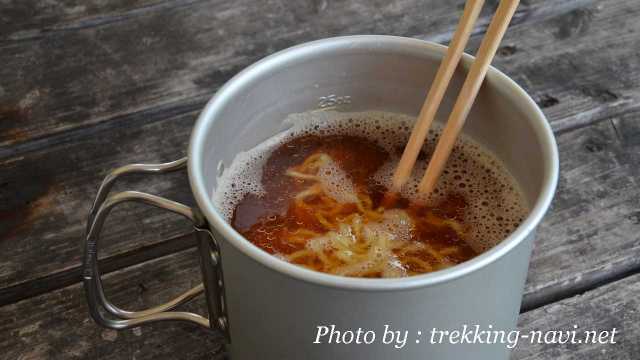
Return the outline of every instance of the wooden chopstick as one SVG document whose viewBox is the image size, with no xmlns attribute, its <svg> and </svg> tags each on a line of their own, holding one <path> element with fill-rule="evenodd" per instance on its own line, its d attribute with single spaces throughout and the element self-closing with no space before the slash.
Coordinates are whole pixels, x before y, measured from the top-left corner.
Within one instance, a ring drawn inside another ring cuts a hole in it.
<svg viewBox="0 0 640 360">
<path fill-rule="evenodd" d="M 392 192 L 399 192 L 402 186 L 408 181 L 427 134 L 450 81 L 461 57 L 485 0 L 468 0 L 465 5 L 463 14 L 448 48 L 446 54 L 439 67 L 417 120 L 392 179 Z"/>
<path fill-rule="evenodd" d="M 462 128 L 483 82 L 491 62 L 514 14 L 520 0 L 501 0 L 497 10 L 491 22 L 473 63 L 466 78 L 462 88 L 428 165 L 426 172 L 419 185 L 418 190 L 421 194 L 429 195 L 435 187 L 453 148 L 457 137 Z"/>
</svg>

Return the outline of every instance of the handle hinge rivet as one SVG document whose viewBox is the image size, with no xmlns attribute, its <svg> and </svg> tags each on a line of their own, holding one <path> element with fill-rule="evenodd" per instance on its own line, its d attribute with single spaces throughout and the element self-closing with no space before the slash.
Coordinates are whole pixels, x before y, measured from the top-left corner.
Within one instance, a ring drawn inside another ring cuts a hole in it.
<svg viewBox="0 0 640 360">
<path fill-rule="evenodd" d="M 227 321 L 226 317 L 222 316 L 217 319 L 218 325 L 220 329 L 220 330 L 225 331 L 227 330 Z"/>
<path fill-rule="evenodd" d="M 217 266 L 219 262 L 219 253 L 216 251 L 211 251 L 210 253 L 211 263 L 213 266 Z"/>
</svg>

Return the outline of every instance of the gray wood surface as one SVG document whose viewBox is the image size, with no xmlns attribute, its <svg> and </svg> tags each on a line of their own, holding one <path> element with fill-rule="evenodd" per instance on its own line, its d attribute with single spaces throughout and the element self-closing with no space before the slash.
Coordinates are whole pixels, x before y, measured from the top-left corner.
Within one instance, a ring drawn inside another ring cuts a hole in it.
<svg viewBox="0 0 640 360">
<path fill-rule="evenodd" d="M 448 40 L 457 21 L 462 1 L 439 0 L 426 2 L 417 0 L 388 1 L 263 1 L 243 0 L 230 2 L 218 0 L 212 1 L 177 0 L 154 3 L 118 1 L 112 5 L 102 2 L 56 6 L 41 6 L 43 14 L 25 19 L 40 2 L 32 0 L 28 2 L 11 1 L 3 14 L 19 13 L 15 18 L 7 14 L 0 41 L 0 79 L 4 79 L 0 92 L 1 116 L 10 121 L 0 121 L 0 146 L 24 144 L 6 151 L 10 153 L 55 141 L 56 137 L 44 142 L 28 142 L 55 134 L 72 132 L 79 136 L 88 125 L 106 122 L 121 123 L 125 114 L 144 112 L 159 107 L 170 108 L 179 107 L 186 101 L 202 104 L 216 88 L 238 71 L 261 57 L 297 43 L 330 36 L 369 33 L 380 33 L 425 38 L 440 41 Z M 536 0 L 523 3 L 514 23 L 524 25 L 560 15 L 592 1 Z M 482 31 L 497 1 L 488 1 L 478 31 Z"/>
<path fill-rule="evenodd" d="M 542 22 L 510 27 L 502 43 L 502 49 L 493 64 L 512 78 L 527 90 L 542 108 L 556 131 L 565 131 L 598 121 L 636 111 L 640 108 L 640 22 L 636 21 L 640 14 L 640 3 L 636 1 L 599 0 L 562 14 L 555 9 L 557 15 Z M 573 1 L 564 1 L 565 7 L 579 2 Z M 474 37 L 474 43 L 478 44 L 479 37 Z"/>
<path fill-rule="evenodd" d="M 108 330 L 97 326 L 89 317 L 82 287 L 78 284 L 0 308 L 0 358 L 5 359 L 195 359 L 215 359 L 214 355 L 223 353 L 221 334 L 190 324 L 174 323 L 160 323 L 123 331 Z M 199 270 L 196 250 L 187 250 L 182 252 L 121 271 L 105 277 L 105 290 L 108 296 L 115 304 L 128 309 L 142 309 L 159 304 L 198 284 L 199 280 Z M 180 310 L 204 312 L 204 299 L 200 298 Z"/>
<path fill-rule="evenodd" d="M 75 285 L 0 308 L 0 335 L 0 352 L 6 359 L 155 359 L 224 359 L 222 339 L 219 333 L 199 328 L 195 325 L 169 322 L 116 332 L 100 328 L 89 318 L 81 286 Z M 531 331 L 573 330 L 573 325 L 578 325 L 578 330 L 610 330 L 615 327 L 619 333 L 615 338 L 616 344 L 605 345 L 590 344 L 568 345 L 556 344 L 544 345 L 520 340 L 512 356 L 513 360 L 568 360 L 601 359 L 635 360 L 640 350 L 640 327 L 637 314 L 640 306 L 637 295 L 640 290 L 640 275 L 634 275 L 583 294 L 561 300 L 521 315 L 518 328 L 524 335 Z M 105 278 L 107 293 L 120 306 L 139 309 L 153 305 L 191 287 L 199 281 L 195 251 L 189 250 L 111 274 Z M 204 304 L 200 300 L 182 309 L 195 312 L 204 312 Z"/>
<path fill-rule="evenodd" d="M 539 228 L 525 292 L 524 308 L 529 309 L 588 289 L 636 270 L 640 268 L 640 223 L 638 216 L 640 212 L 640 144 L 639 113 L 635 112 L 597 123 L 587 127 L 560 134 L 557 138 L 560 156 L 560 175 L 559 184 L 553 206 Z"/>
<path fill-rule="evenodd" d="M 640 324 L 638 320 L 638 310 L 640 306 L 637 295 L 640 291 L 640 275 L 636 274 L 619 281 L 611 283 L 580 295 L 559 301 L 521 315 L 518 328 L 523 332 L 558 330 L 565 331 L 574 329 L 574 325 L 578 326 L 576 331 L 610 331 L 615 327 L 618 333 L 614 338 L 616 343 L 605 345 L 589 343 L 575 344 L 541 344 L 522 341 L 515 349 L 512 359 L 533 360 L 545 359 L 568 360 L 603 359 L 628 360 L 636 360 L 640 351 Z M 582 341 L 580 337 L 575 338 Z"/>
<path fill-rule="evenodd" d="M 125 126 L 88 135 L 76 140 L 41 149 L 5 162 L 0 177 L 0 208 L 4 218 L 0 225 L 0 252 L 7 255 L 0 260 L 0 288 L 23 282 L 78 266 L 81 260 L 82 237 L 88 212 L 101 180 L 110 169 L 132 162 L 171 161 L 185 155 L 188 134 L 196 113 L 192 112 L 185 115 L 171 117 L 171 121 L 158 121 L 138 126 Z M 188 221 L 178 216 L 138 204 L 125 206 L 115 209 L 105 225 L 102 244 L 103 255 L 114 255 L 191 232 Z M 160 176 L 132 176 L 117 184 L 115 190 L 136 189 L 158 194 L 189 204 L 193 203 L 189 192 L 186 172 L 181 172 Z"/>
<path fill-rule="evenodd" d="M 0 0 L 0 254 L 0 358 L 207 358 L 220 355 L 220 337 L 188 325 L 157 325 L 120 333 L 100 329 L 88 318 L 78 275 L 85 217 L 98 185 L 107 171 L 122 164 L 173 160 L 185 154 L 190 129 L 200 109 L 217 88 L 237 72 L 259 58 L 297 43 L 330 36 L 363 33 L 394 34 L 447 43 L 464 1 L 424 0 L 373 1 L 359 0 L 260 1 L 186 0 L 92 0 L 84 1 Z M 640 3 L 636 0 L 524 0 L 493 64 L 523 86 L 543 109 L 558 136 L 561 158 L 561 178 L 554 206 L 540 228 L 524 295 L 522 328 L 562 327 L 576 319 L 603 326 L 618 323 L 625 325 L 625 345 L 616 347 L 521 347 L 516 353 L 516 359 L 637 358 L 639 334 L 635 300 L 640 264 L 640 195 L 639 186 L 640 130 Z M 198 281 L 195 258 L 189 248 L 193 246 L 189 225 L 182 218 L 138 205 L 117 208 L 106 225 L 102 243 L 102 267 L 107 273 L 156 258 L 161 259 L 110 274 L 110 294 L 123 304 L 145 307 Z M 127 178 L 115 189 L 140 189 L 192 204 L 185 174 Z M 488 0 L 468 50 L 474 52 L 498 0 Z"/>
<path fill-rule="evenodd" d="M 223 21 L 219 25 L 238 32 L 235 40 L 211 38 L 216 48 L 198 48 L 198 55 L 180 57 L 198 60 L 199 66 L 174 65 L 185 71 L 181 76 L 194 76 L 226 67 L 210 57 L 229 53 L 235 64 L 227 76 L 210 76 L 205 90 L 192 86 L 176 97 L 171 91 L 153 90 L 154 97 L 162 100 L 162 105 L 145 98 L 141 100 L 145 109 L 122 107 L 105 118 L 92 115 L 78 119 L 77 128 L 62 124 L 75 116 L 70 109 L 80 108 L 79 103 L 59 98 L 49 98 L 65 115 L 57 121 L 56 109 L 30 110 L 32 120 L 24 121 L 11 118 L 1 123 L 20 133 L 29 133 L 23 127 L 33 122 L 35 131 L 46 131 L 48 136 L 30 135 L 0 149 L 0 164 L 8 170 L 0 174 L 0 211 L 11 212 L 0 225 L 0 250 L 7 254 L 6 260 L 0 262 L 0 288 L 14 286 L 77 268 L 79 261 L 79 242 L 85 214 L 98 184 L 108 169 L 130 162 L 172 160 L 184 154 L 191 125 L 202 103 L 223 80 L 256 58 L 293 43 L 327 35 L 375 31 L 354 20 L 376 11 L 373 3 L 343 2 L 329 5 L 314 16 L 308 15 L 299 18 L 289 42 L 281 44 L 268 37 L 256 36 L 240 24 L 230 25 Z M 496 65 L 519 81 L 543 106 L 555 128 L 565 130 L 633 110 L 637 105 L 638 91 L 633 78 L 640 67 L 640 57 L 633 56 L 638 47 L 638 22 L 628 21 L 624 36 L 618 37 L 600 29 L 610 23 L 637 16 L 640 6 L 637 2 L 533 1 L 523 4 L 515 24 L 508 34 Z M 146 216 L 149 210 L 138 207 L 116 214 L 105 236 L 104 256 L 120 254 L 186 234 L 188 230 L 179 219 L 162 213 Z M 382 27 L 379 32 L 413 35 L 423 38 L 446 40 L 457 15 L 451 13 L 449 3 L 433 3 L 428 7 L 404 0 L 388 11 L 401 15 L 381 17 L 368 26 Z M 67 31 L 55 30 L 36 36 L 6 40 L 0 47 L 20 46 L 98 28 L 107 33 L 125 31 L 124 23 L 141 21 L 138 17 L 187 16 L 204 6 L 212 7 L 208 13 L 224 13 L 225 5 L 214 2 L 177 3 L 143 6 L 134 2 L 131 7 L 141 6 L 145 10 L 119 9 L 118 27 L 107 21 L 86 27 L 70 27 Z M 157 177 L 142 179 L 138 187 L 184 200 L 190 198 L 183 179 Z M 2 103 L 12 103 L 10 97 L 27 95 L 20 87 L 29 81 L 17 83 L 10 65 L 0 69 L 1 84 L 10 84 L 16 89 L 0 92 Z M 573 70 L 585 76 L 572 76 L 568 69 L 547 77 L 567 57 L 582 64 Z M 154 85 L 171 81 L 190 82 L 173 73 L 160 71 L 152 73 Z M 60 9 L 44 16 L 52 23 L 72 23 L 68 10 Z M 132 95 L 125 91 L 126 86 L 135 86 L 134 82 L 106 87 L 110 94 L 131 101 Z M 312 11 L 303 5 L 292 5 L 284 7 L 265 7 L 266 12 L 284 13 Z M 160 49 L 146 49 L 150 58 L 167 59 L 174 55 Z M 119 67 L 144 66 L 135 62 L 135 53 L 122 57 Z M 338 12 L 354 13 L 353 8 L 362 9 L 352 22 L 339 21 Z M 587 62 L 588 44 L 608 44 Z M 254 51 L 254 56 L 241 56 L 235 53 L 256 47 L 256 41 L 270 45 Z M 45 75 L 74 71 L 65 67 L 70 65 L 61 61 Z M 619 95 L 595 102 L 593 95 L 606 90 Z M 116 35 L 100 41 L 127 42 L 129 37 Z M 78 71 L 97 71 L 99 64 L 86 63 Z M 183 27 L 190 29 L 204 25 L 195 20 L 184 21 Z M 128 215 L 146 226 L 133 228 L 131 221 L 123 221 Z M 97 80 L 83 77 L 82 86 L 96 85 Z M 625 82 L 620 80 L 619 68 L 629 69 Z M 149 91 L 136 87 L 135 96 L 147 96 Z M 96 91 L 78 91 L 77 96 L 92 96 Z M 47 128 L 46 121 L 53 121 L 57 130 Z M 75 42 L 71 41 L 65 51 L 72 53 Z M 157 36 L 162 37 L 167 26 L 162 26 Z M 419 15 L 431 20 L 417 23 Z M 47 101 L 35 101 L 36 106 L 45 106 Z M 241 10 L 248 5 L 241 2 L 235 5 Z M 17 57 L 1 53 L 17 62 Z M 29 76 L 36 76 L 37 72 L 24 72 Z M 40 87 L 47 82 L 38 77 Z M 45 238 L 48 247 L 40 246 Z M 121 15 L 133 11 L 135 16 Z"/>
</svg>

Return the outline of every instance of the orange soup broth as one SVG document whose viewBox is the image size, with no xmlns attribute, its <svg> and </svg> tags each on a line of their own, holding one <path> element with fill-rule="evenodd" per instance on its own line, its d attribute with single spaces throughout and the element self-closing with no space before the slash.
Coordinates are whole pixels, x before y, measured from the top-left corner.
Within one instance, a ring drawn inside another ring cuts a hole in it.
<svg viewBox="0 0 640 360">
<path fill-rule="evenodd" d="M 336 225 L 347 221 L 356 214 L 362 216 L 365 222 L 374 220 L 383 210 L 398 209 L 404 210 L 412 220 L 411 240 L 426 244 L 444 258 L 445 263 L 452 265 L 466 261 L 477 255 L 460 233 L 446 223 L 454 220 L 464 231 L 469 225 L 465 224 L 464 215 L 468 205 L 464 196 L 454 193 L 447 194 L 437 204 L 429 206 L 397 196 L 391 204 L 383 199 L 387 190 L 372 179 L 374 173 L 390 158 L 390 154 L 374 142 L 364 137 L 341 135 L 307 135 L 292 139 L 277 147 L 266 160 L 262 170 L 263 195 L 247 194 L 236 206 L 232 220 L 232 226 L 251 242 L 268 253 L 284 257 L 305 249 L 310 238 L 315 234 L 324 234 L 335 229 Z M 365 213 L 356 203 L 341 203 L 327 196 L 311 196 L 303 202 L 295 201 L 296 195 L 313 186 L 314 181 L 287 176 L 287 170 L 299 166 L 312 155 L 321 153 L 329 155 L 347 175 L 370 210 Z M 442 258 L 439 262 L 430 251 L 414 251 L 406 254 L 396 253 L 398 259 L 409 275 L 426 272 L 409 259 L 409 255 L 433 266 L 433 271 L 442 268 Z M 323 272 L 322 265 L 318 260 L 303 257 L 290 261 Z M 382 277 L 379 271 L 362 275 L 368 277 Z M 316 214 L 321 211 L 323 215 L 320 220 Z M 403 149 L 396 149 L 399 154 Z"/>
</svg>

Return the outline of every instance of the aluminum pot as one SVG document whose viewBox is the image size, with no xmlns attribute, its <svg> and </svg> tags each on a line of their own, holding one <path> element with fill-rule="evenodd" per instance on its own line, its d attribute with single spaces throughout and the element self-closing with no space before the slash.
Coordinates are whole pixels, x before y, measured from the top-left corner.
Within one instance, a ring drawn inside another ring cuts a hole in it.
<svg viewBox="0 0 640 360">
<path fill-rule="evenodd" d="M 449 331 L 462 330 L 464 326 L 509 331 L 516 326 L 535 230 L 549 206 L 555 190 L 558 174 L 558 154 L 553 134 L 543 114 L 533 101 L 518 85 L 496 69 L 491 68 L 463 131 L 485 146 L 501 159 L 520 185 L 531 209 L 527 218 L 509 237 L 491 249 L 471 260 L 445 270 L 402 279 L 370 279 L 342 277 L 311 271 L 271 256 L 250 243 L 229 225 L 210 201 L 219 176 L 239 152 L 247 150 L 283 130 L 282 122 L 289 114 L 329 108 L 335 111 L 380 110 L 417 115 L 446 47 L 415 39 L 386 36 L 350 36 L 325 39 L 296 46 L 271 55 L 242 71 L 219 90 L 202 111 L 191 135 L 188 157 L 168 164 L 130 165 L 115 170 L 103 182 L 89 218 L 84 267 L 84 283 L 92 317 L 102 326 L 121 329 L 161 320 L 181 320 L 220 330 L 226 335 L 231 359 L 406 359 L 455 360 L 471 358 L 491 360 L 508 359 L 510 349 L 504 344 L 433 342 L 432 329 Z M 199 240 L 203 284 L 167 303 L 145 311 L 131 312 L 119 308 L 108 301 L 103 292 L 96 259 L 98 235 L 106 216 L 115 205 L 127 201 L 140 201 L 181 214 L 192 220 Z M 133 172 L 159 172 L 179 170 L 187 166 L 191 188 L 198 205 L 197 210 L 150 194 L 128 191 L 106 196 L 118 176 Z M 449 112 L 473 57 L 465 55 L 441 107 L 439 121 Z M 203 292 L 207 298 L 208 316 L 169 310 Z M 357 335 L 358 329 L 375 337 L 371 344 L 343 344 L 349 340 L 348 330 Z M 390 344 L 384 330 L 400 331 Z M 406 334 L 404 345 L 399 341 Z"/>
</svg>

